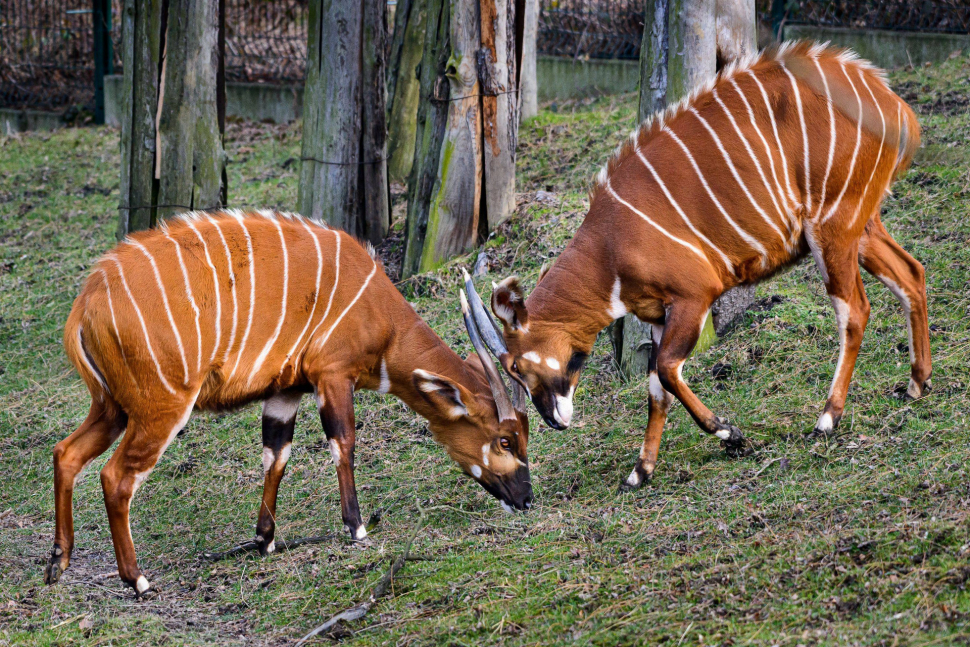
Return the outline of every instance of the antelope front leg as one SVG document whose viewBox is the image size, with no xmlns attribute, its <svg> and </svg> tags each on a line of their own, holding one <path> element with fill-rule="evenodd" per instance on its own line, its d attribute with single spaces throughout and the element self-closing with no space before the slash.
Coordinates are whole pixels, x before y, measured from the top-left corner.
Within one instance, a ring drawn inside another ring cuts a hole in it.
<svg viewBox="0 0 970 647">
<path fill-rule="evenodd" d="M 682 301 L 673 304 L 668 311 L 657 357 L 657 369 L 659 380 L 664 389 L 674 394 L 687 410 L 702 430 L 719 438 L 728 454 L 734 456 L 743 454 L 747 442 L 739 430 L 724 419 L 715 416 L 690 389 L 682 377 L 682 367 L 697 342 L 709 312 L 710 302 Z M 659 433 L 656 440 L 659 444 Z"/>
<path fill-rule="evenodd" d="M 622 491 L 633 491 L 652 478 L 656 465 L 662 433 L 669 409 L 673 402 L 673 395 L 665 390 L 660 381 L 657 368 L 657 354 L 663 332 L 663 326 L 653 325 L 652 330 L 652 349 L 648 364 L 649 374 L 649 417 L 645 435 L 638 459 L 632 472 L 619 486 Z"/>
<path fill-rule="evenodd" d="M 286 466 L 290 453 L 296 417 L 302 393 L 291 391 L 284 391 L 269 398 L 264 402 L 262 422 L 264 484 L 263 495 L 256 530 L 255 542 L 262 556 L 275 552 L 275 521 L 277 497 L 280 482 L 284 475 Z"/>
<path fill-rule="evenodd" d="M 359 510 L 354 474 L 355 428 L 353 402 L 353 382 L 345 382 L 334 385 L 324 384 L 317 388 L 317 397 L 322 424 L 327 437 L 337 472 L 341 501 L 342 519 L 353 540 L 362 540 L 368 535 Z"/>
</svg>

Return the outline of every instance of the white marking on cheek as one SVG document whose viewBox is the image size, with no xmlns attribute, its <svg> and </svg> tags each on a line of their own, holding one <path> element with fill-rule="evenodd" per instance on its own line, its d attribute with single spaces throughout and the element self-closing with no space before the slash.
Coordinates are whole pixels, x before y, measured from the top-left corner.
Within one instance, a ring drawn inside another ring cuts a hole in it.
<svg viewBox="0 0 970 647">
<path fill-rule="evenodd" d="M 615 320 L 625 316 L 628 312 L 628 310 L 620 298 L 621 283 L 619 277 L 616 277 L 611 294 L 610 305 L 606 313 Z"/>
<path fill-rule="evenodd" d="M 541 363 L 541 358 L 535 351 L 530 351 L 522 355 L 522 358 L 534 363 Z"/>
<path fill-rule="evenodd" d="M 482 475 L 482 470 L 480 466 L 476 465 L 471 465 L 470 472 L 474 478 L 479 479 Z"/>
<path fill-rule="evenodd" d="M 143 594 L 150 588 L 150 584 L 144 575 L 140 575 L 137 580 L 135 586 L 136 590 L 139 594 Z"/>
<path fill-rule="evenodd" d="M 263 451 L 262 459 L 262 463 L 264 471 L 264 474 L 269 472 L 273 465 L 275 461 L 275 454 L 273 450 L 269 447 L 264 446 Z"/>
<path fill-rule="evenodd" d="M 341 459 L 341 451 L 339 445 L 335 439 L 330 439 L 328 442 L 330 450 L 335 466 L 339 466 Z"/>
<path fill-rule="evenodd" d="M 378 393 L 388 393 L 391 387 L 387 369 L 386 360 L 382 359 L 380 370 L 380 383 L 378 389 Z"/>
<path fill-rule="evenodd" d="M 559 370 L 561 367 L 559 361 L 554 358 L 546 358 L 545 362 L 548 367 L 553 370 Z"/>
<path fill-rule="evenodd" d="M 490 445 L 485 443 L 482 448 L 483 459 L 483 463 L 485 467 L 489 467 L 489 461 Z"/>
<path fill-rule="evenodd" d="M 503 500 L 499 500 L 499 502 L 501 506 L 504 511 L 510 514 L 514 514 L 514 509 L 507 503 Z"/>
<path fill-rule="evenodd" d="M 731 434 L 730 430 L 718 430 L 715 434 L 719 439 L 726 440 L 730 438 Z"/>
<path fill-rule="evenodd" d="M 826 432 L 833 430 L 833 421 L 831 416 L 828 412 L 824 412 L 820 417 L 816 425 L 816 430 Z"/>
</svg>

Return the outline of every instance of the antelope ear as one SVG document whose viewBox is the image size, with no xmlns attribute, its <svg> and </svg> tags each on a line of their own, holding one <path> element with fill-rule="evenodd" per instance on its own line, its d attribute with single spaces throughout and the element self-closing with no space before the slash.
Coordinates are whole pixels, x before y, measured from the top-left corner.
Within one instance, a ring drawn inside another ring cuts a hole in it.
<svg viewBox="0 0 970 647">
<path fill-rule="evenodd" d="M 461 386 L 443 376 L 420 369 L 415 369 L 412 374 L 412 380 L 416 389 L 430 404 L 436 408 L 441 415 L 450 420 L 456 420 L 469 414 L 468 409 L 465 402 L 470 400 L 465 391 Z"/>
<path fill-rule="evenodd" d="M 503 323 L 507 332 L 520 330 L 528 327 L 528 313 L 524 301 L 524 296 L 517 277 L 512 276 L 494 285 L 491 300 L 492 311 Z"/>
</svg>

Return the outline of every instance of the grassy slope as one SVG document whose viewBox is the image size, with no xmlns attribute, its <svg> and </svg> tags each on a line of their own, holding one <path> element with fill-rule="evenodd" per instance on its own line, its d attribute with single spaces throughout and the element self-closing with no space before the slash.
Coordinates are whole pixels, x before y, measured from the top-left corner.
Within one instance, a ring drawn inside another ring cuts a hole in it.
<svg viewBox="0 0 970 647">
<path fill-rule="evenodd" d="M 107 129 L 67 130 L 0 140 L 0 507 L 0 644 L 275 644 L 287 641 L 362 597 L 413 528 L 417 502 L 430 509 L 431 523 L 414 548 L 429 561 L 409 562 L 388 598 L 353 628 L 352 644 L 630 643 L 791 645 L 802 644 L 951 644 L 970 635 L 968 439 L 970 316 L 970 173 L 967 59 L 937 67 L 893 76 L 908 99 L 919 103 L 929 152 L 898 186 L 884 208 L 887 227 L 927 267 L 935 369 L 933 393 L 915 404 L 897 399 L 909 373 L 904 322 L 888 291 L 866 278 L 873 310 L 840 435 L 826 442 L 803 441 L 823 401 L 838 349 L 834 320 L 815 268 L 805 263 L 760 288 L 760 297 L 782 296 L 780 304 L 748 314 L 739 330 L 689 365 L 687 376 L 698 395 L 718 414 L 727 415 L 760 445 L 754 457 L 731 461 L 675 407 L 666 431 L 656 483 L 634 494 L 617 495 L 616 486 L 632 465 L 646 419 L 645 383 L 619 379 L 601 339 L 577 395 L 577 425 L 563 433 L 533 426 L 531 453 L 538 505 L 530 514 L 508 517 L 452 465 L 415 416 L 390 397 L 359 395 L 358 481 L 364 515 L 383 507 L 386 518 L 368 546 L 350 545 L 344 538 L 264 559 L 243 558 L 212 565 L 199 560 L 200 552 L 251 538 L 261 481 L 257 407 L 228 416 L 197 416 L 168 451 L 135 502 L 132 526 L 142 565 L 162 593 L 139 604 L 109 574 L 115 567 L 97 474 L 107 455 L 92 464 L 74 495 L 78 542 L 73 565 L 56 588 L 43 587 L 41 563 L 50 548 L 53 525 L 50 449 L 85 417 L 87 396 L 60 349 L 60 329 L 88 265 L 113 242 L 117 196 L 117 133 Z M 586 181 L 632 124 L 633 98 L 625 97 L 545 111 L 522 131 L 521 187 L 556 192 L 559 204 L 525 201 L 520 216 L 489 243 L 494 276 L 516 272 L 532 283 L 543 260 L 558 253 L 583 217 Z M 305 403 L 280 505 L 280 537 L 340 532 L 336 479 L 316 415 Z M 299 129 L 233 126 L 229 191 L 236 205 L 292 207 L 295 200 Z M 467 350 L 455 308 L 456 272 L 454 266 L 405 285 L 418 309 L 450 344 Z M 730 379 L 714 381 L 713 364 L 730 364 Z M 82 613 L 94 626 L 79 628 Z"/>
</svg>

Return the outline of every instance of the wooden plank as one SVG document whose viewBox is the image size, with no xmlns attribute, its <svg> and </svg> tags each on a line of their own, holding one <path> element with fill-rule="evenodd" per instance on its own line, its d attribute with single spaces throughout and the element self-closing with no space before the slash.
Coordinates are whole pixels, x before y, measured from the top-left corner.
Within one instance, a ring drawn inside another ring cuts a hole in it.
<svg viewBox="0 0 970 647">
<path fill-rule="evenodd" d="M 509 217 L 515 210 L 515 155 L 518 131 L 518 93 L 515 38 L 515 6 L 512 0 L 481 0 L 481 47 L 477 53 L 478 72 L 482 93 L 484 192 L 485 213 L 481 223 L 482 234 L 486 235 Z"/>
<path fill-rule="evenodd" d="M 122 238 L 130 232 L 150 228 L 153 223 L 153 188 L 156 141 L 155 113 L 157 104 L 157 87 L 159 56 L 161 13 L 162 0 L 126 0 L 122 14 L 122 55 L 124 62 L 122 97 L 121 170 L 118 238 Z"/>
<path fill-rule="evenodd" d="M 363 157 L 359 175 L 360 189 L 363 196 L 361 231 L 362 236 L 375 245 L 381 242 L 389 231 L 390 222 L 387 153 L 386 88 L 387 15 L 385 0 L 363 0 L 362 85 L 362 113 L 363 117 L 361 149 Z"/>
<path fill-rule="evenodd" d="M 522 55 L 520 74 L 520 121 L 534 117 L 538 112 L 537 53 L 536 41 L 538 28 L 539 6 L 539 0 L 525 0 L 523 40 L 521 47 Z"/>
<path fill-rule="evenodd" d="M 361 139 L 362 28 L 363 6 L 361 2 L 348 2 L 340 0 L 310 0 L 308 9 L 308 51 L 303 113 L 302 163 L 298 195 L 298 209 L 304 215 L 323 220 L 354 235 L 361 235 L 359 224 L 362 203 L 358 185 Z"/>
</svg>

